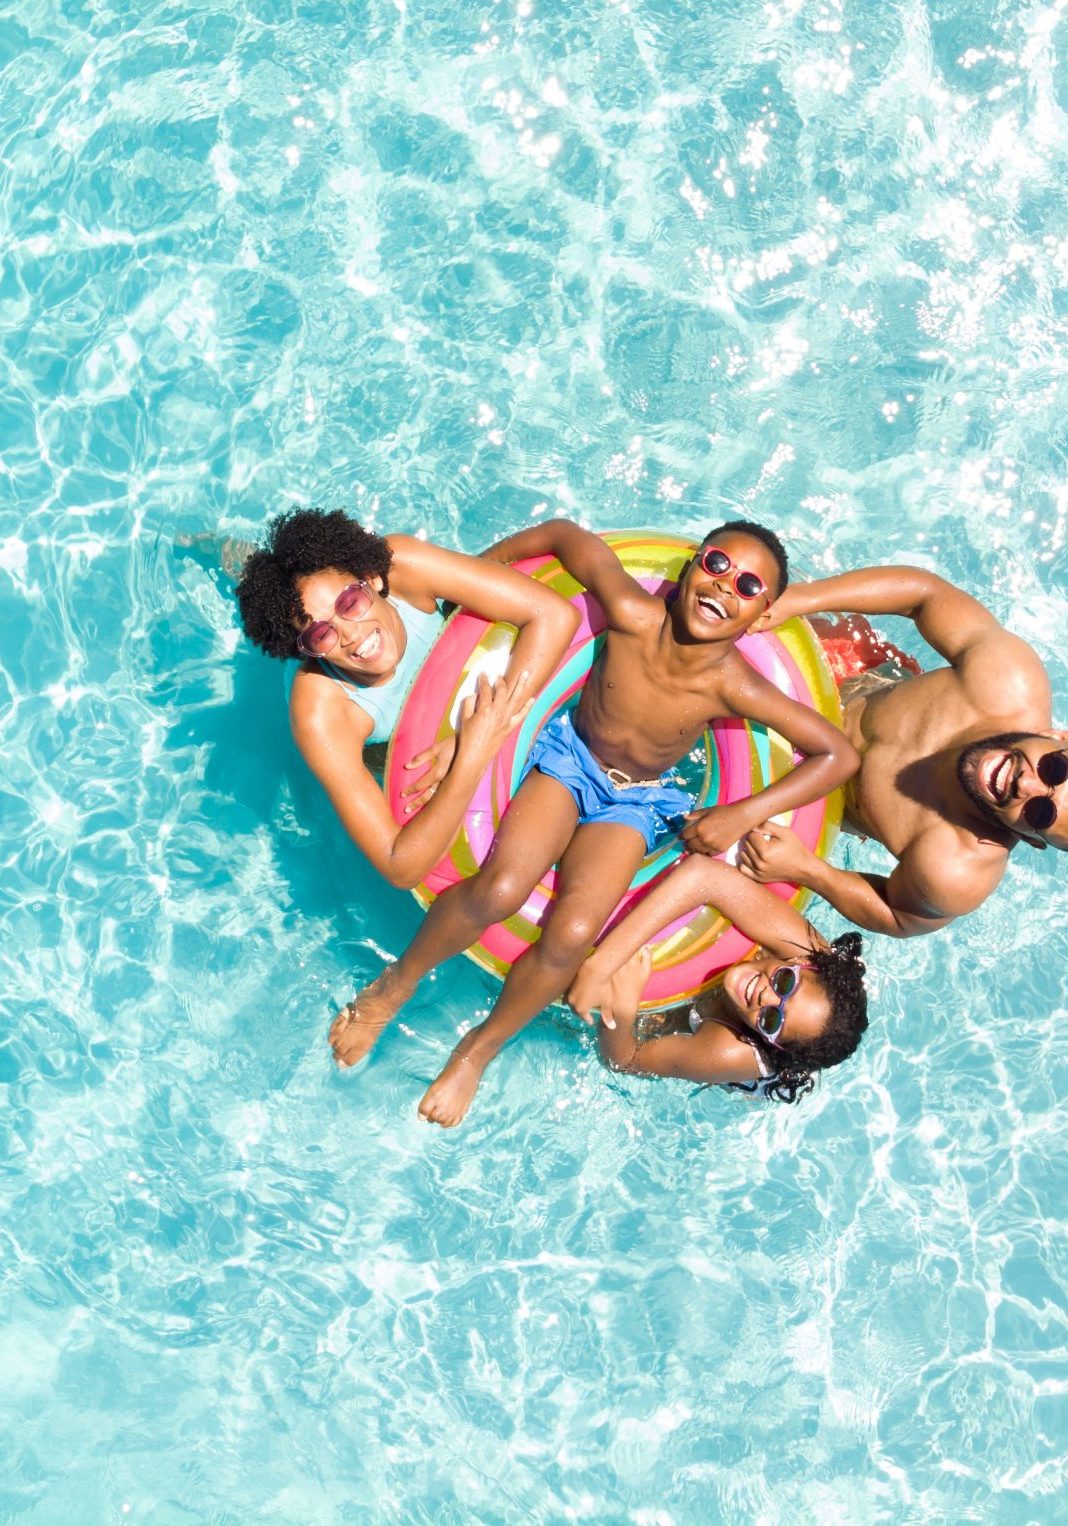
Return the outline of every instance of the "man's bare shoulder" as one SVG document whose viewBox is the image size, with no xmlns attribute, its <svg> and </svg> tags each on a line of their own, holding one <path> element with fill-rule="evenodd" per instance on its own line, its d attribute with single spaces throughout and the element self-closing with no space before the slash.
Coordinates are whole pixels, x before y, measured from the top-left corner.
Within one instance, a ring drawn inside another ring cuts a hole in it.
<svg viewBox="0 0 1068 1526">
<path fill-rule="evenodd" d="M 1024 726 L 1047 724 L 1051 700 L 1050 681 L 1040 658 L 1027 641 L 998 626 L 968 648 L 953 672 L 968 700 L 980 715 L 1017 720 Z"/>
<path fill-rule="evenodd" d="M 952 917 L 963 915 L 975 909 L 988 897 L 1003 876 L 1009 855 L 1008 848 L 992 839 L 980 838 L 971 831 L 941 819 L 934 819 L 913 840 L 901 854 L 895 877 L 903 888 L 906 884 L 918 910 L 926 915 Z"/>
<path fill-rule="evenodd" d="M 895 733 L 907 715 L 926 737 L 930 726 L 932 738 L 966 737 L 1019 729 L 1045 729 L 1049 724 L 1051 693 L 1048 678 L 1035 652 L 1019 638 L 1001 630 L 988 644 L 978 646 L 954 666 L 939 667 L 906 677 L 887 687 L 874 686 L 867 692 L 862 689 L 849 704 L 859 701 L 867 714 Z"/>
</svg>

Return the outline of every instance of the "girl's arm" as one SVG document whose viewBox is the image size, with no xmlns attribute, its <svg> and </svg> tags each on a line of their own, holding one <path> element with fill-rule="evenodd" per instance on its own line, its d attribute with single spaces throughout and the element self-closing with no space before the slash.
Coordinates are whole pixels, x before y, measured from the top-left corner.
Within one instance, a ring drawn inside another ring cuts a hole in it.
<svg viewBox="0 0 1068 1526">
<path fill-rule="evenodd" d="M 719 860 L 698 856 L 685 858 L 666 879 L 654 887 L 618 925 L 614 927 L 584 963 L 568 993 L 567 1000 L 574 1011 L 588 1023 L 593 1009 L 601 1009 L 603 1026 L 611 1028 L 615 1020 L 612 1002 L 612 979 L 626 962 L 670 923 L 699 906 L 711 904 L 740 931 L 776 957 L 795 959 L 801 954 L 827 945 L 798 911 L 763 886 L 743 877 L 738 870 Z"/>
<path fill-rule="evenodd" d="M 754 1049 L 720 1024 L 707 1022 L 694 1034 L 678 1033 L 651 1038 L 639 1045 L 635 1033 L 637 1006 L 650 969 L 649 950 L 643 950 L 616 973 L 611 986 L 617 1017 L 616 1027 L 600 1026 L 599 1045 L 603 1061 L 615 1070 L 653 1077 L 675 1077 L 708 1084 L 756 1081 L 761 1073 Z"/>
</svg>

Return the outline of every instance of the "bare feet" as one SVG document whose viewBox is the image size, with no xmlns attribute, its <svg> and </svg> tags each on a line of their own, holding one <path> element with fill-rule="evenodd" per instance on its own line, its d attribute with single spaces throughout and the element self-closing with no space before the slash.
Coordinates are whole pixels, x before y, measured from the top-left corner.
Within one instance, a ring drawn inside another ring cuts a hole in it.
<svg viewBox="0 0 1068 1526">
<path fill-rule="evenodd" d="M 473 1034 L 467 1034 L 457 1045 L 441 1073 L 425 1093 L 419 1108 L 419 1115 L 427 1121 L 435 1122 L 444 1127 L 454 1127 L 463 1121 L 490 1058 L 477 1058 L 471 1042 Z"/>
<path fill-rule="evenodd" d="M 329 1038 L 337 1064 L 348 1067 L 354 1065 L 368 1054 L 379 1036 L 411 994 L 398 977 L 396 965 L 391 965 L 373 982 L 357 994 L 355 998 L 338 1012 L 330 1029 Z"/>
</svg>

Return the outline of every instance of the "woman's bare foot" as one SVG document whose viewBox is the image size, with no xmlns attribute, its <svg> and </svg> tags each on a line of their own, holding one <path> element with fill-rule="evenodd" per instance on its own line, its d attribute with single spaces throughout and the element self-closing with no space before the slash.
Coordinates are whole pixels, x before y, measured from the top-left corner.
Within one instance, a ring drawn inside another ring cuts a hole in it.
<svg viewBox="0 0 1068 1526">
<path fill-rule="evenodd" d="M 351 1067 L 368 1054 L 379 1036 L 412 993 L 399 978 L 396 965 L 391 965 L 373 982 L 357 994 L 353 1000 L 339 1011 L 332 1024 L 328 1037 L 338 1065 Z"/>
<path fill-rule="evenodd" d="M 477 1057 L 470 1041 L 473 1035 L 467 1034 L 456 1047 L 441 1073 L 428 1089 L 419 1105 L 419 1115 L 427 1121 L 435 1122 L 444 1127 L 454 1127 L 462 1121 L 471 1103 L 490 1057 Z"/>
</svg>

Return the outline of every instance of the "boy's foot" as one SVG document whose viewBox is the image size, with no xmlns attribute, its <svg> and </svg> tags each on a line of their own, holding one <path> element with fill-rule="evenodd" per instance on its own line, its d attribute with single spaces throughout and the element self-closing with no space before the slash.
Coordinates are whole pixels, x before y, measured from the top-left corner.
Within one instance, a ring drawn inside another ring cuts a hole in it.
<svg viewBox="0 0 1068 1526">
<path fill-rule="evenodd" d="M 411 994 L 398 977 L 393 964 L 337 1013 L 329 1033 L 329 1039 L 337 1064 L 352 1067 L 368 1054 L 379 1036 Z"/>
<path fill-rule="evenodd" d="M 463 1120 L 477 1089 L 489 1059 L 477 1059 L 473 1052 L 464 1052 L 469 1038 L 467 1035 L 457 1046 L 440 1074 L 427 1090 L 419 1107 L 419 1115 L 427 1121 L 435 1122 L 444 1127 L 454 1127 Z"/>
</svg>

